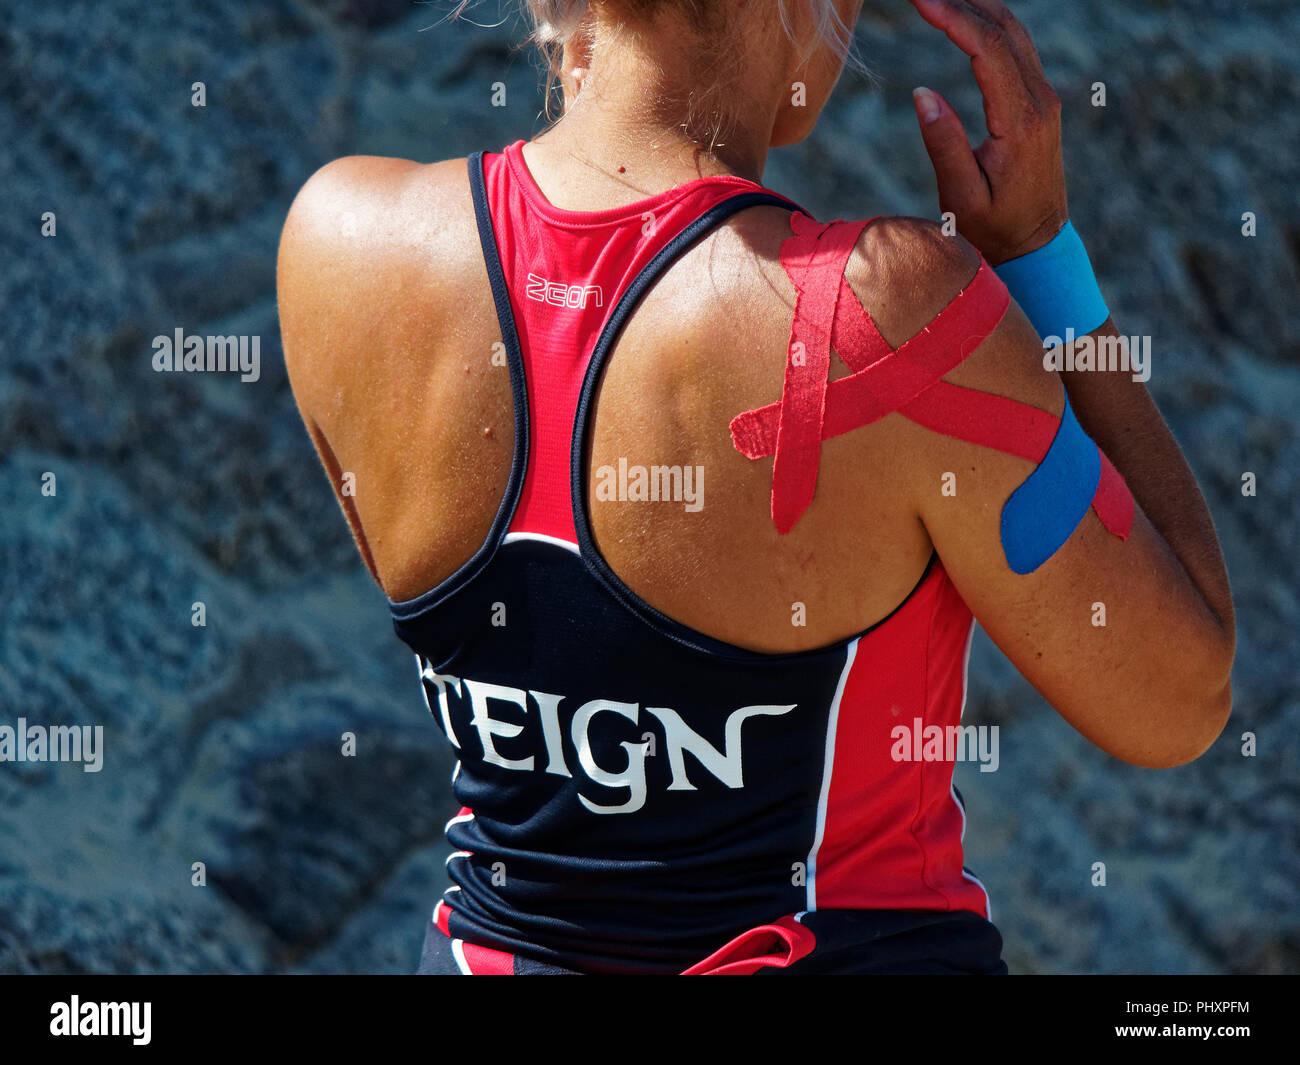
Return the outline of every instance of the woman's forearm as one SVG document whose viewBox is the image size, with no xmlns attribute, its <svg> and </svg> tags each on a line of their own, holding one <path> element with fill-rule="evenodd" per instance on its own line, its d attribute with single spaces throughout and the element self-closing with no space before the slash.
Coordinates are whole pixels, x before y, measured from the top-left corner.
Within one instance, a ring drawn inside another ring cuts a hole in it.
<svg viewBox="0 0 1300 1065">
<path fill-rule="evenodd" d="M 1115 465 L 1148 519 L 1169 545 L 1225 636 L 1229 660 L 1235 643 L 1235 624 L 1228 576 L 1212 517 L 1192 471 L 1143 382 L 1124 370 L 1065 370 L 1060 373 L 1079 423 Z M 1091 336 L 1096 337 L 1121 337 L 1110 318 Z"/>
</svg>

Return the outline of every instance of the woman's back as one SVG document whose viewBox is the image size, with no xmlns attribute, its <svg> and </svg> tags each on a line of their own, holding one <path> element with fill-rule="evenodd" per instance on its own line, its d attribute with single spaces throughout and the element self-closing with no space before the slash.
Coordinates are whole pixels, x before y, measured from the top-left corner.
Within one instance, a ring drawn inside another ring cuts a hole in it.
<svg viewBox="0 0 1300 1065">
<path fill-rule="evenodd" d="M 735 415 L 779 399 L 794 307 L 794 287 L 778 262 L 781 245 L 791 234 L 788 209 L 758 205 L 732 215 L 690 247 L 648 290 L 614 343 L 592 419 L 587 480 L 592 527 L 603 557 L 637 595 L 690 627 L 754 650 L 781 652 L 812 648 L 864 629 L 889 614 L 921 577 L 933 550 L 913 497 L 935 437 L 894 415 L 825 443 L 816 494 L 834 505 L 812 506 L 788 535 L 778 535 L 770 517 L 771 464 L 749 461 L 734 448 L 727 426 Z M 391 599 L 412 599 L 454 572 L 481 546 L 506 492 L 515 437 L 510 377 L 475 222 L 464 159 L 424 166 L 360 157 L 331 164 L 305 193 L 319 204 L 320 219 L 300 221 L 313 245 L 313 269 L 304 280 L 297 348 L 321 351 L 303 387 L 320 396 L 313 415 L 342 472 L 354 474 L 355 493 L 343 499 L 372 570 Z M 882 219 L 865 230 L 845 275 L 888 341 L 898 345 L 922 328 L 973 276 L 979 260 L 920 220 Z M 703 468 L 698 501 L 639 502 L 618 468 Z M 938 282 L 903 302 L 888 296 L 915 285 L 922 271 Z M 620 485 L 624 499 L 605 506 L 596 493 Z M 836 357 L 831 379 L 850 372 Z M 646 226 L 638 207 L 627 225 Z"/>
</svg>

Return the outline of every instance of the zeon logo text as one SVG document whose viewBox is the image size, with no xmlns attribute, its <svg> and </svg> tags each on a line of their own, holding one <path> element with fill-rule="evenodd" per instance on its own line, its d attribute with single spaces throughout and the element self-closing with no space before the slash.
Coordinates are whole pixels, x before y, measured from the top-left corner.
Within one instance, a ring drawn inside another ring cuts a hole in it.
<svg viewBox="0 0 1300 1065">
<path fill-rule="evenodd" d="M 603 295 L 600 285 L 568 285 L 558 282 L 554 282 L 529 272 L 526 292 L 528 298 L 553 305 L 575 308 L 586 308 L 592 295 L 596 307 L 603 307 Z"/>
</svg>

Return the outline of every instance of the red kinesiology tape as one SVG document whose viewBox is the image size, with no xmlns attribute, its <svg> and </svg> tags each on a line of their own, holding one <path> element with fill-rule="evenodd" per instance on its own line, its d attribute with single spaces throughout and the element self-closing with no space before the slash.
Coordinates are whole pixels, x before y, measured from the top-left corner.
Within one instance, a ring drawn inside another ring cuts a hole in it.
<svg viewBox="0 0 1300 1065">
<path fill-rule="evenodd" d="M 783 242 L 779 260 L 797 290 L 781 401 L 737 415 L 730 424 L 734 447 L 751 460 L 774 454 L 771 513 L 779 533 L 791 530 L 814 496 L 822 441 L 869 424 L 895 411 L 930 430 L 1041 463 L 1060 427 L 1061 417 L 1012 399 L 951 384 L 941 379 L 972 353 L 1000 323 L 1010 304 L 1009 292 L 985 260 L 969 284 L 919 332 L 895 350 L 884 339 L 842 275 L 859 235 L 872 220 L 818 223 L 797 211 L 790 216 L 793 235 Z M 1101 452 L 1101 475 L 1091 504 L 1108 532 L 1126 540 L 1135 506 L 1121 475 Z M 828 382 L 832 346 L 853 373 Z"/>
</svg>

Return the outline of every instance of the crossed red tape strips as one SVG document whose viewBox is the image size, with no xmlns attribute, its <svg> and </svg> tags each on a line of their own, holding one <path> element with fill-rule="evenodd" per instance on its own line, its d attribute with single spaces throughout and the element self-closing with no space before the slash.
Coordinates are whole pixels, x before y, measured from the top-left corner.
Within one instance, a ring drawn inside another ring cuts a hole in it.
<svg viewBox="0 0 1300 1065">
<path fill-rule="evenodd" d="M 1061 423 L 1060 417 L 1016 400 L 948 383 L 940 379 L 967 358 L 1001 321 L 1010 304 L 1009 292 L 985 260 L 972 280 L 929 324 L 895 351 L 885 340 L 843 276 L 846 263 L 864 228 L 876 219 L 819 223 L 800 212 L 790 214 L 793 235 L 782 243 L 780 260 L 797 293 L 781 401 L 737 415 L 729 425 L 735 448 L 751 460 L 773 454 L 772 517 L 780 534 L 788 533 L 814 498 L 822 441 L 868 424 L 894 411 L 930 430 L 1040 463 L 1048 452 Z M 1091 505 L 1108 532 L 1126 540 L 1134 517 L 1134 501 L 1121 475 L 1101 452 L 1101 474 Z M 828 380 L 832 346 L 853 373 L 832 382 Z"/>
</svg>

